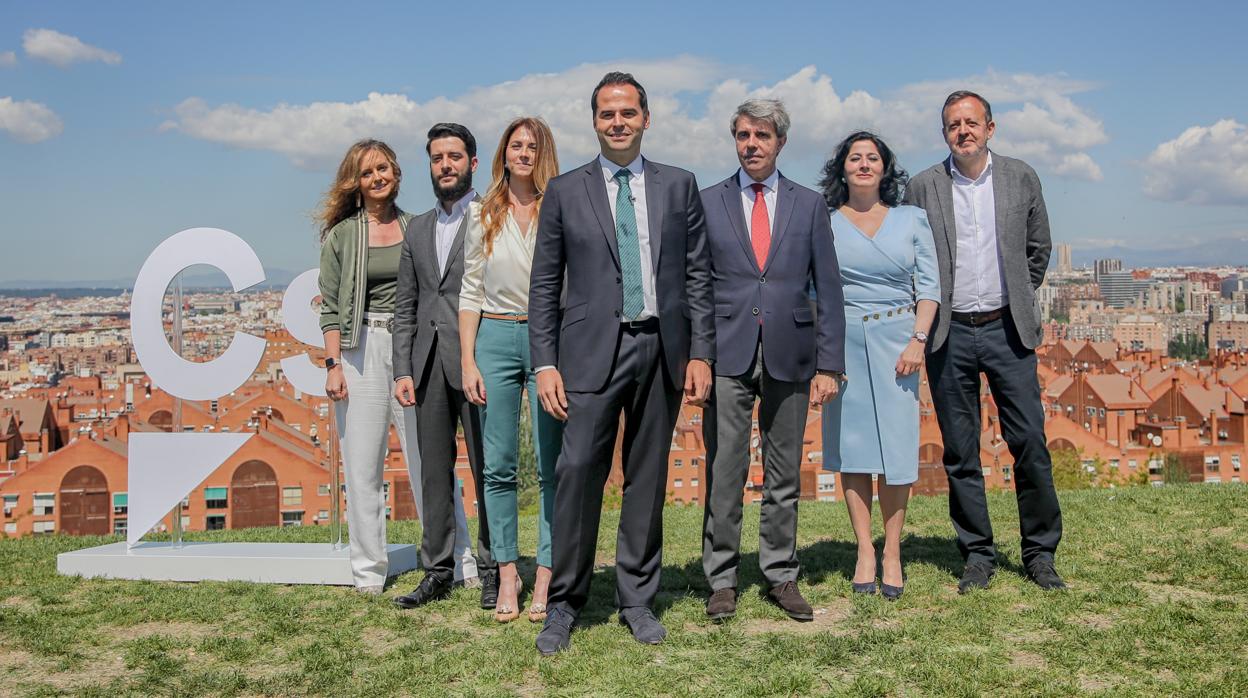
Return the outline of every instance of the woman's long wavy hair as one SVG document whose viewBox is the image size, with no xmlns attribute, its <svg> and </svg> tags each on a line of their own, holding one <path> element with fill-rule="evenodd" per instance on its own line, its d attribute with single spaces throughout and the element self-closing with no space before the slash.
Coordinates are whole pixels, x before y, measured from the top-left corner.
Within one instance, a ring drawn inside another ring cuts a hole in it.
<svg viewBox="0 0 1248 698">
<path fill-rule="evenodd" d="M 323 243 L 330 230 L 341 221 L 354 215 L 362 205 L 359 183 L 361 162 L 366 154 L 373 151 L 379 152 L 388 160 L 393 172 L 394 186 L 388 202 L 392 207 L 399 194 L 399 187 L 402 175 L 395 152 L 383 141 L 372 139 L 364 139 L 353 144 L 344 156 L 340 164 L 333 184 L 323 197 L 320 210 L 315 216 L 315 220 L 320 224 L 320 239 Z"/>
<path fill-rule="evenodd" d="M 847 202 L 849 197 L 848 188 L 844 177 L 846 160 L 852 146 L 857 142 L 864 140 L 872 141 L 880 154 L 883 166 L 879 195 L 883 204 L 889 207 L 894 207 L 900 204 L 908 178 L 906 171 L 898 165 L 893 151 L 876 135 L 868 131 L 858 131 L 849 135 L 838 145 L 832 158 L 825 164 L 819 184 L 820 189 L 830 210 L 835 210 Z"/>
<path fill-rule="evenodd" d="M 534 163 L 532 176 L 537 195 L 534 217 L 540 213 L 541 200 L 549 180 L 559 174 L 558 157 L 553 135 L 548 125 L 539 117 L 521 117 L 512 121 L 505 129 L 494 154 L 491 170 L 492 183 L 482 202 L 481 214 L 483 230 L 483 247 L 487 257 L 492 253 L 493 245 L 502 229 L 510 205 L 508 181 L 510 175 L 506 163 L 506 152 L 511 138 L 518 129 L 527 128 L 537 144 L 537 153 Z"/>
</svg>

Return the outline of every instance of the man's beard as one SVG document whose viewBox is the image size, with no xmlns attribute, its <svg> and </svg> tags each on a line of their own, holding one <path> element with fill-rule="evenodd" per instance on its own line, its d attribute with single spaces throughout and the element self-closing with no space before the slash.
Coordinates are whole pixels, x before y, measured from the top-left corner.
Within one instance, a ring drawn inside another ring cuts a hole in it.
<svg viewBox="0 0 1248 698">
<path fill-rule="evenodd" d="M 448 187 L 442 187 L 439 182 L 439 177 L 431 173 L 431 178 L 436 196 L 440 202 L 454 203 L 466 195 L 468 191 L 472 189 L 472 170 L 467 170 Z"/>
</svg>

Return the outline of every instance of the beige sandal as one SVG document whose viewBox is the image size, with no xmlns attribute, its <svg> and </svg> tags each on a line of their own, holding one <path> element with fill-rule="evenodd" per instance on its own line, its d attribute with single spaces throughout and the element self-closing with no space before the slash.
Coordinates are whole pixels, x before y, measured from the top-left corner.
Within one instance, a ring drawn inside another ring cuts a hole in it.
<svg viewBox="0 0 1248 698">
<path fill-rule="evenodd" d="M 547 615 L 546 608 L 546 604 L 540 603 L 533 603 L 528 610 L 528 615 L 530 622 L 537 623 L 545 622 L 544 621 Z"/>
<path fill-rule="evenodd" d="M 496 607 L 494 615 L 495 620 L 500 623 L 508 623 L 518 618 L 520 614 L 519 608 L 513 609 L 506 605 L 500 605 Z M 516 596 L 518 600 L 521 597 L 523 589 L 523 580 L 517 574 L 516 587 Z"/>
</svg>

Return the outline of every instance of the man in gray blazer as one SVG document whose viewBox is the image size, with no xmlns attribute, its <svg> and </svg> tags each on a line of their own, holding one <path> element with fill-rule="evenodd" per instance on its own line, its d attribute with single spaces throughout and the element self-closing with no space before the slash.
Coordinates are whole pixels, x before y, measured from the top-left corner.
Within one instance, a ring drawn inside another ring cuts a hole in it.
<svg viewBox="0 0 1248 698">
<path fill-rule="evenodd" d="M 498 581 L 497 566 L 492 557 L 485 507 L 481 429 L 478 408 L 466 399 L 462 387 L 458 311 L 468 204 L 477 198 L 472 188 L 472 175 L 477 165 L 475 138 L 465 126 L 440 122 L 428 132 L 427 150 L 438 206 L 410 221 L 401 252 L 394 323 L 393 358 L 396 397 L 403 406 L 416 405 L 423 497 L 421 562 L 426 576 L 412 593 L 394 599 L 399 606 L 410 609 L 449 595 L 453 579 L 455 523 L 454 499 L 457 425 L 462 427 L 475 483 L 479 534 L 477 552 L 482 587 L 480 607 L 493 609 L 497 600 Z"/>
<path fill-rule="evenodd" d="M 743 490 L 751 462 L 752 417 L 756 398 L 760 400 L 758 425 L 762 441 L 764 484 L 760 529 L 759 562 L 768 586 L 768 599 L 797 621 L 813 621 L 813 610 L 797 589 L 798 564 L 796 549 L 801 454 L 809 406 L 823 404 L 836 395 L 844 365 L 844 302 L 828 210 L 823 196 L 780 175 L 775 162 L 786 141 L 790 118 L 781 101 L 754 99 L 739 105 L 730 124 L 741 168 L 730 177 L 702 192 L 714 281 L 717 358 L 713 394 L 704 414 L 703 431 L 709 462 L 703 536 L 703 568 L 712 591 L 705 610 L 714 621 L 732 617 L 736 611 Z M 809 293 L 813 287 L 816 297 L 813 309 Z"/>
<path fill-rule="evenodd" d="M 936 245 L 942 291 L 939 315 L 928 347 L 927 374 L 944 442 L 943 458 L 949 481 L 949 506 L 960 549 L 966 563 L 959 585 L 960 593 L 987 586 L 996 569 L 996 554 L 986 501 L 979 452 L 981 427 L 979 405 L 981 371 L 986 376 L 1000 415 L 1002 434 L 1013 457 L 1023 560 L 1028 578 L 1045 589 L 1066 588 L 1053 563 L 1062 530 L 1061 512 L 1053 483 L 1051 458 L 1047 447 L 1035 351 L 1043 336 L 1035 293 L 1046 274 L 1051 248 L 1048 218 L 1039 180 L 1033 169 L 1021 161 L 992 153 L 987 146 L 996 129 L 988 101 L 973 92 L 957 91 L 947 97 L 942 113 L 943 132 L 951 157 L 912 178 L 904 202 L 925 208 Z"/>
<path fill-rule="evenodd" d="M 591 108 L 602 154 L 595 160 L 550 181 L 543 197 L 531 276 L 529 322 L 531 354 L 542 408 L 566 424 L 558 463 L 552 539 L 553 565 L 546 622 L 535 644 L 544 656 L 569 647 L 571 629 L 588 596 L 594 566 L 603 491 L 623 414 L 623 492 L 616 557 L 617 600 L 621 618 L 639 642 L 657 645 L 667 634 L 652 612 L 661 574 L 662 511 L 666 493 L 668 458 L 683 389 L 686 404 L 702 404 L 709 394 L 715 350 L 712 291 L 703 210 L 693 174 L 640 157 L 643 131 L 650 125 L 646 91 L 630 74 L 608 73 L 592 93 Z"/>
</svg>

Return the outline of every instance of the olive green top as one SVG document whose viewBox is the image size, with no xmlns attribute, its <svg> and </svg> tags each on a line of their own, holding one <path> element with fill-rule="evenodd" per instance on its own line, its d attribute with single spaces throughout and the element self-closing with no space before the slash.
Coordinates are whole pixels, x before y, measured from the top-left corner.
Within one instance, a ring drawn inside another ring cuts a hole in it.
<svg viewBox="0 0 1248 698">
<path fill-rule="evenodd" d="M 367 254 L 367 297 L 366 312 L 379 313 L 394 313 L 395 299 L 402 241 L 388 246 L 369 246 Z"/>
<path fill-rule="evenodd" d="M 354 348 L 357 344 L 366 306 L 367 256 L 368 227 L 366 218 L 362 209 L 337 224 L 326 234 L 322 246 L 319 270 L 319 284 L 323 301 L 319 325 L 324 333 L 334 329 L 340 331 L 339 347 L 344 351 Z M 400 210 L 398 214 L 401 230 L 405 232 L 412 216 Z"/>
</svg>

